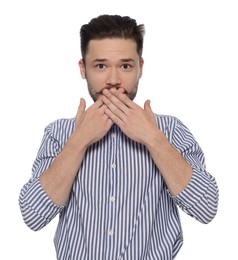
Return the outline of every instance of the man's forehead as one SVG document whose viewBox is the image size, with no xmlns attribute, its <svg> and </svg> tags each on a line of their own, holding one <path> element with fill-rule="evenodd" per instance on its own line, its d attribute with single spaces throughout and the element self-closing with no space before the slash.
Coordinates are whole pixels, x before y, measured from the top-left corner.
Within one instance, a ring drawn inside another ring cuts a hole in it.
<svg viewBox="0 0 238 260">
<path fill-rule="evenodd" d="M 129 51 L 136 49 L 137 46 L 135 41 L 133 39 L 115 38 L 107 38 L 103 39 L 96 39 L 90 40 L 88 47 L 88 50 L 95 49 L 105 50 L 109 50 L 109 51 L 114 49 L 117 50 L 131 50 Z"/>
<path fill-rule="evenodd" d="M 90 40 L 86 56 L 90 57 L 94 59 L 96 58 L 101 59 L 106 59 L 110 57 L 113 57 L 118 56 L 118 58 L 125 59 L 135 59 L 138 55 L 137 50 L 137 46 L 135 41 L 131 39 L 111 38 L 105 38 L 107 39 L 102 39 Z"/>
</svg>

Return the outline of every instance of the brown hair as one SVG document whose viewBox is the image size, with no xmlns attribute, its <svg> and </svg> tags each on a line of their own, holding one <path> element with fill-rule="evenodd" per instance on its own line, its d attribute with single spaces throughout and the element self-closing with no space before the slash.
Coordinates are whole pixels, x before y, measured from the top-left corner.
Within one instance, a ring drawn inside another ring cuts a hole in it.
<svg viewBox="0 0 238 260">
<path fill-rule="evenodd" d="M 143 41 L 145 30 L 143 24 L 137 25 L 137 21 L 127 16 L 111 15 L 101 15 L 96 18 L 93 18 L 89 23 L 82 26 L 80 31 L 81 43 L 81 53 L 84 62 L 85 56 L 87 52 L 90 40 L 97 39 L 113 38 L 134 39 L 137 44 L 137 51 L 140 57 L 141 57 L 143 49 Z"/>
</svg>

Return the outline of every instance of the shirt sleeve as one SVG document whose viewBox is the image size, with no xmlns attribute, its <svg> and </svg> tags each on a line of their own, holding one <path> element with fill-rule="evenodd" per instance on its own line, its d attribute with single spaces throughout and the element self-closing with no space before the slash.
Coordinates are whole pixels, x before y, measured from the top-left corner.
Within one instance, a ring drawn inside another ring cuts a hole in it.
<svg viewBox="0 0 238 260">
<path fill-rule="evenodd" d="M 40 176 L 51 164 L 59 152 L 60 148 L 58 143 L 56 139 L 54 139 L 51 133 L 51 124 L 45 130 L 44 136 L 39 150 L 32 169 L 32 176 L 30 180 L 23 187 L 20 192 L 19 200 L 19 204 L 23 219 L 27 226 L 33 230 L 39 230 L 49 223 L 57 214 L 63 210 L 63 206 L 59 207 L 54 204 L 45 192 L 42 187 L 39 180 Z"/>
<path fill-rule="evenodd" d="M 192 167 L 193 173 L 191 180 L 183 191 L 175 197 L 173 197 L 176 204 L 185 212 L 189 215 L 203 223 L 209 223 L 215 216 L 217 212 L 219 195 L 218 188 L 215 178 L 206 170 L 205 159 L 203 152 L 191 133 L 188 129 L 182 122 L 178 120 L 173 136 L 173 144 L 180 152 Z"/>
</svg>

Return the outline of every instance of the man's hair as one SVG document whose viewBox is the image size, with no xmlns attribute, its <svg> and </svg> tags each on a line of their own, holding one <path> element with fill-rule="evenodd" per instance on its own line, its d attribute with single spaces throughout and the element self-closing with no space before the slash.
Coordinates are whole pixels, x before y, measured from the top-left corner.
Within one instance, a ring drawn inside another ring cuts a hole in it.
<svg viewBox="0 0 238 260">
<path fill-rule="evenodd" d="M 141 57 L 143 49 L 143 39 L 145 31 L 143 24 L 137 25 L 137 21 L 127 16 L 111 15 L 101 15 L 96 18 L 93 18 L 88 24 L 84 24 L 81 28 L 80 32 L 81 42 L 81 52 L 84 63 L 85 61 L 85 56 L 88 50 L 88 47 L 90 40 L 98 40 L 108 38 L 112 38 L 131 39 L 135 41 L 137 45 L 137 51 L 140 57 Z"/>
</svg>

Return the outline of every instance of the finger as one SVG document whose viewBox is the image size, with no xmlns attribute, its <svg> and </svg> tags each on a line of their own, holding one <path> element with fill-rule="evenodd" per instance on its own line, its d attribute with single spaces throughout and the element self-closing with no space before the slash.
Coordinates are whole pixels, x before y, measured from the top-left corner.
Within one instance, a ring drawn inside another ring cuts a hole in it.
<svg viewBox="0 0 238 260">
<path fill-rule="evenodd" d="M 120 127 L 123 123 L 123 120 L 119 119 L 121 118 L 119 117 L 112 112 L 109 108 L 107 108 L 105 109 L 105 113 L 108 117 L 110 121 L 114 123 Z"/>
<path fill-rule="evenodd" d="M 87 111 L 95 111 L 101 108 L 102 105 L 104 104 L 101 99 L 99 99 L 91 105 L 88 109 Z"/>
<path fill-rule="evenodd" d="M 150 104 L 150 100 L 146 100 L 144 104 L 144 110 L 148 112 L 152 112 L 152 110 Z"/>
<path fill-rule="evenodd" d="M 103 104 L 102 100 L 101 99 L 100 97 L 92 106 L 95 108 L 100 108 Z"/>
<path fill-rule="evenodd" d="M 111 119 L 105 112 L 106 108 L 107 109 L 106 105 L 103 110 L 103 114 L 101 119 L 102 121 L 100 122 L 106 122 L 108 129 L 113 125 L 113 121 Z"/>
<path fill-rule="evenodd" d="M 102 96 L 102 100 L 105 104 L 106 108 L 107 108 L 116 116 L 122 119 L 123 120 L 125 120 L 126 114 L 128 109 L 120 100 L 115 97 L 112 97 L 113 100 L 110 99 L 105 96 Z M 117 99 L 117 101 L 114 100 Z"/>
<path fill-rule="evenodd" d="M 125 91 L 123 91 L 123 94 L 121 89 L 120 91 L 114 88 L 112 88 L 112 90 L 111 88 L 109 92 L 113 95 L 111 96 L 113 96 L 117 97 L 121 102 L 127 106 L 127 107 L 132 108 L 134 107 L 134 102 L 128 98 L 128 97 L 125 93 Z"/>
<path fill-rule="evenodd" d="M 80 98 L 80 102 L 77 113 L 78 116 L 83 115 L 81 114 L 85 111 L 86 107 L 86 103 L 84 99 L 82 98 Z"/>
<path fill-rule="evenodd" d="M 123 94 L 125 91 L 125 89 L 123 88 L 119 88 L 118 91 Z"/>
<path fill-rule="evenodd" d="M 112 118 L 110 118 L 105 114 L 107 118 L 106 120 L 108 121 L 106 121 L 107 123 L 109 129 L 114 123 L 111 119 Z"/>
<path fill-rule="evenodd" d="M 99 108 L 100 114 L 104 115 L 105 113 L 105 109 L 108 107 L 103 103 Z"/>
<path fill-rule="evenodd" d="M 80 124 L 80 122 L 84 116 L 85 111 L 86 107 L 86 103 L 84 99 L 82 97 L 80 100 L 80 103 L 78 107 L 77 113 L 75 117 L 75 121 L 77 127 L 78 124 Z"/>
<path fill-rule="evenodd" d="M 110 111 L 116 112 L 116 108 L 117 108 L 123 112 L 123 113 L 127 115 L 129 109 L 127 105 L 120 100 L 119 96 L 114 94 L 115 93 L 120 93 L 121 95 L 125 95 L 114 89 L 116 92 L 114 92 L 112 89 L 112 92 L 106 89 L 103 92 L 102 101 L 112 110 Z"/>
</svg>

